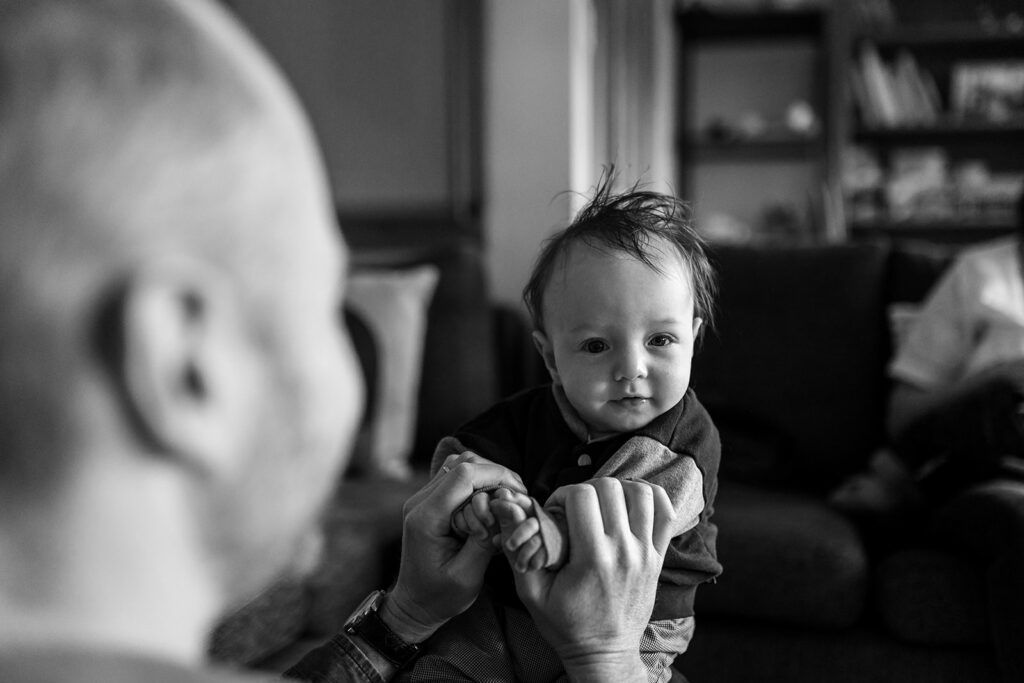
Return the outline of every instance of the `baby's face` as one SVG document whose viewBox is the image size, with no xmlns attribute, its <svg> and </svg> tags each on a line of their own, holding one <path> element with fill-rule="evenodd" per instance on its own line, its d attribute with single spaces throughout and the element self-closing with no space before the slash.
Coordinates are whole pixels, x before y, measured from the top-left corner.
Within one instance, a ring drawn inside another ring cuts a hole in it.
<svg viewBox="0 0 1024 683">
<path fill-rule="evenodd" d="M 535 332 L 535 338 L 554 381 L 562 385 L 567 397 L 594 435 L 630 431 L 644 426 L 680 401 L 688 388 L 694 342 L 701 320 L 695 317 L 690 270 L 669 244 L 654 244 L 663 251 L 655 260 L 662 274 L 624 253 L 603 253 L 585 245 L 573 245 L 562 267 L 555 272 L 543 297 L 543 313 L 547 333 Z"/>
</svg>

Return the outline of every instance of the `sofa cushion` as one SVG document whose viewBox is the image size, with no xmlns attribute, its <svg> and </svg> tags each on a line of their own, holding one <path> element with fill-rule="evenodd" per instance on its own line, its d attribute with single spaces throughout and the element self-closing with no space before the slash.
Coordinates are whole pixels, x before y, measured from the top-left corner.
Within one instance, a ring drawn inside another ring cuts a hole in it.
<svg viewBox="0 0 1024 683">
<path fill-rule="evenodd" d="M 418 413 L 412 463 L 426 470 L 436 442 L 497 400 L 497 364 L 494 351 L 494 324 L 480 248 L 472 244 L 428 243 L 386 247 L 377 245 L 358 248 L 353 256 L 356 266 L 370 268 L 407 268 L 428 263 L 438 268 L 440 275 L 428 312 L 418 404 Z"/>
<path fill-rule="evenodd" d="M 719 489 L 713 521 L 719 526 L 718 554 L 725 571 L 715 584 L 704 585 L 697 592 L 696 615 L 713 614 L 740 616 L 821 627 L 845 628 L 856 622 L 864 610 L 868 576 L 866 552 L 855 529 L 846 519 L 820 502 L 804 495 L 765 490 L 725 481 Z"/>
<path fill-rule="evenodd" d="M 377 268 L 355 271 L 349 276 L 346 302 L 371 329 L 377 353 L 379 371 L 376 376 L 374 390 L 375 401 L 369 414 L 370 448 L 354 451 L 351 465 L 354 470 L 372 478 L 408 479 L 411 475 L 409 460 L 413 448 L 428 308 L 439 276 L 439 270 L 430 263 L 408 268 Z"/>
<path fill-rule="evenodd" d="M 947 553 L 925 548 L 910 548 L 890 555 L 879 563 L 877 570 L 875 605 L 883 623 L 893 635 L 910 642 L 936 644 L 982 643 L 989 639 L 985 603 L 984 578 L 976 567 Z"/>
<path fill-rule="evenodd" d="M 709 619 L 699 620 L 696 635 L 687 652 L 677 659 L 675 665 L 695 683 L 921 683 L 994 683 L 999 680 L 990 649 L 973 646 L 911 647 L 889 636 L 883 630 L 861 625 L 838 634 L 820 630 L 776 625 L 766 628 L 764 624 L 734 619 Z"/>
<path fill-rule="evenodd" d="M 887 250 L 877 245 L 845 245 L 753 248 L 721 245 L 712 251 L 720 282 L 717 329 L 707 335 L 693 363 L 692 385 L 723 433 L 722 477 L 751 479 L 751 472 L 783 483 L 823 491 L 837 484 L 843 477 L 863 467 L 868 453 L 882 441 L 886 390 L 884 368 L 889 348 L 884 296 Z"/>
</svg>

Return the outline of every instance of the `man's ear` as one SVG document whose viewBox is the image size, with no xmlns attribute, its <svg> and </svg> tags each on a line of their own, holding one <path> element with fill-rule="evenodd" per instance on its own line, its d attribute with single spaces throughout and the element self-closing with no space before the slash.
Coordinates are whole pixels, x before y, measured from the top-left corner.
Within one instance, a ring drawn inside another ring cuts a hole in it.
<svg viewBox="0 0 1024 683">
<path fill-rule="evenodd" d="M 555 384 L 561 384 L 560 379 L 555 361 L 553 347 L 547 336 L 539 330 L 535 330 L 532 334 L 533 341 L 538 351 L 542 358 L 552 380 Z"/>
<path fill-rule="evenodd" d="M 255 371 L 240 302 L 233 295 L 225 279 L 208 268 L 194 264 L 176 263 L 133 275 L 125 285 L 120 330 L 122 356 L 116 366 L 126 406 L 148 446 L 160 454 L 178 460 L 205 475 L 221 476 L 237 468 L 246 427 L 252 417 Z"/>
</svg>

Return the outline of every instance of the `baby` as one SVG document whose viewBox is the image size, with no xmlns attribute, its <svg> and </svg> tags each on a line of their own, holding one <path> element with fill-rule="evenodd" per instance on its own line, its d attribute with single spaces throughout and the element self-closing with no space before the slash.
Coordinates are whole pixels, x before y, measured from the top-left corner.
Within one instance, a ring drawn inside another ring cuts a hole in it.
<svg viewBox="0 0 1024 683">
<path fill-rule="evenodd" d="M 505 541 L 515 571 L 545 571 L 564 563 L 573 546 L 559 509 L 542 505 L 556 488 L 598 477 L 642 480 L 663 486 L 676 510 L 676 528 L 664 562 L 654 612 L 640 645 L 650 681 L 669 681 L 672 661 L 687 648 L 693 629 L 693 600 L 697 586 L 722 572 L 715 553 L 716 529 L 710 521 L 721 449 L 716 428 L 689 386 L 692 353 L 712 309 L 714 278 L 702 242 L 691 225 L 687 208 L 673 197 L 637 190 L 613 195 L 608 178 L 570 226 L 546 242 L 523 296 L 534 326 L 533 338 L 552 381 L 504 400 L 441 441 L 433 459 L 436 472 L 451 455 L 471 451 L 519 472 L 532 497 L 514 496 L 507 491 L 478 491 L 452 518 L 454 533 L 498 543 L 497 515 L 519 523 Z M 486 589 L 474 605 L 428 641 L 410 676 L 411 680 L 556 680 L 563 675 L 558 658 L 542 639 L 516 596 L 509 565 L 505 560 L 491 562 Z"/>
</svg>

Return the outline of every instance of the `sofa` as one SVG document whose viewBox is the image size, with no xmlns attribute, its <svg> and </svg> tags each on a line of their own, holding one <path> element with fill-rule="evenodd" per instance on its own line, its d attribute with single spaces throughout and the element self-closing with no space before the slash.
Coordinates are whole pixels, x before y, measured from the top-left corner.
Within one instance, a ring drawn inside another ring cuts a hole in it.
<svg viewBox="0 0 1024 683">
<path fill-rule="evenodd" d="M 697 595 L 698 626 L 690 650 L 676 662 L 691 681 L 884 682 L 996 681 L 994 658 L 987 625 L 984 566 L 948 552 L 926 523 L 906 518 L 881 523 L 848 517 L 828 504 L 828 493 L 851 474 L 864 469 L 870 454 L 885 443 L 884 412 L 889 386 L 884 370 L 892 351 L 892 304 L 920 302 L 952 257 L 948 250 L 911 244 L 863 243 L 789 248 L 720 247 L 714 250 L 721 283 L 716 330 L 707 336 L 694 362 L 692 385 L 719 426 L 723 444 L 721 479 L 714 520 L 719 526 L 718 552 L 725 569 L 716 584 L 702 586 Z"/>
<path fill-rule="evenodd" d="M 996 681 L 994 658 L 987 630 L 983 568 L 946 551 L 921 528 L 878 528 L 830 507 L 827 494 L 847 476 L 864 469 L 873 451 L 884 444 L 885 366 L 891 352 L 890 303 L 919 301 L 949 262 L 949 252 L 882 243 L 790 247 L 716 246 L 712 254 L 721 278 L 716 327 L 704 339 L 694 361 L 692 385 L 720 428 L 723 444 L 721 482 L 713 520 L 719 525 L 718 554 L 726 570 L 716 583 L 700 587 L 697 597 L 698 626 L 689 650 L 675 665 L 692 683 L 864 681 Z M 519 309 L 494 306 L 487 297 L 480 247 L 457 240 L 434 244 L 366 249 L 355 264 L 402 269 L 429 261 L 441 272 L 428 312 L 414 441 L 409 457 L 414 474 L 403 480 L 350 471 L 340 483 L 325 518 L 326 552 L 319 570 L 309 577 L 285 579 L 228 615 L 210 637 L 214 659 L 279 671 L 337 630 L 361 598 L 394 578 L 400 546 L 402 502 L 422 483 L 435 440 L 499 396 L 545 379 Z M 374 360 L 373 335 L 352 328 L 371 385 L 381 359 Z"/>
</svg>

